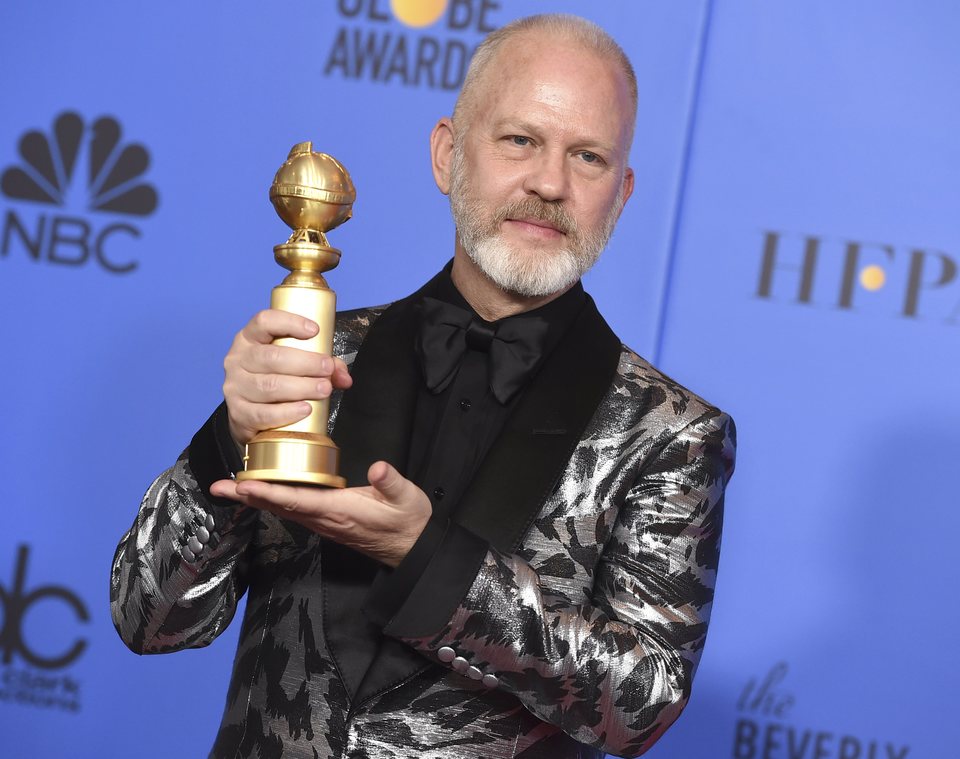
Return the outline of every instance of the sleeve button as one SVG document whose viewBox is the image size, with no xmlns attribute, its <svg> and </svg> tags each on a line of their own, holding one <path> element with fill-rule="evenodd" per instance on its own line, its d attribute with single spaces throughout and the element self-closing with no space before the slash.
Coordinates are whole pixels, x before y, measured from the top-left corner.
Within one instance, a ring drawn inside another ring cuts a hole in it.
<svg viewBox="0 0 960 759">
<path fill-rule="evenodd" d="M 470 666 L 466 671 L 466 675 L 471 679 L 476 680 L 480 680 L 482 677 L 482 673 L 480 669 L 474 666 Z"/>
<path fill-rule="evenodd" d="M 491 689 L 498 687 L 499 681 L 497 677 L 491 674 L 487 674 L 483 676 L 481 681 L 484 687 Z"/>
<path fill-rule="evenodd" d="M 463 674 L 470 666 L 468 661 L 464 658 L 459 655 L 452 660 L 451 665 L 453 669 L 459 673 Z"/>
<path fill-rule="evenodd" d="M 191 536 L 187 543 L 187 547 L 191 552 L 195 554 L 199 554 L 203 549 L 203 545 L 195 536 Z"/>
<path fill-rule="evenodd" d="M 456 654 L 453 648 L 447 646 L 443 646 L 437 652 L 437 656 L 440 661 L 446 663 L 452 662 L 455 658 Z"/>
</svg>

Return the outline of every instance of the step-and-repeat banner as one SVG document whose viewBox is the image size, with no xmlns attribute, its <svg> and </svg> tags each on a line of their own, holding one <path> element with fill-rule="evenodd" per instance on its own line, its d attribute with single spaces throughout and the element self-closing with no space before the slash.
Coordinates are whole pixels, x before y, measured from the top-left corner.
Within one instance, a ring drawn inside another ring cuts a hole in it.
<svg viewBox="0 0 960 759">
<path fill-rule="evenodd" d="M 138 658 L 122 647 L 108 616 L 108 574 L 113 551 L 150 480 L 171 463 L 219 400 L 223 357 L 234 335 L 283 277 L 271 250 L 289 234 L 266 197 L 273 175 L 294 143 L 308 140 L 345 163 L 359 192 L 352 221 L 329 235 L 344 257 L 328 278 L 344 307 L 388 302 L 412 291 L 450 258 L 454 238 L 447 204 L 430 177 L 427 136 L 437 118 L 450 112 L 472 50 L 487 32 L 521 15 L 548 10 L 580 13 L 609 29 L 635 61 L 642 95 L 632 163 L 638 183 L 610 247 L 586 283 L 621 338 L 683 383 L 735 415 L 742 440 L 737 473 L 729 493 L 720 581 L 708 644 L 687 713 L 648 755 L 692 759 L 943 759 L 955 755 L 960 729 L 951 714 L 959 700 L 957 583 L 960 324 L 960 103 L 954 89 L 960 78 L 960 10 L 950 3 L 828 1 L 666 0 L 300 0 L 148 4 L 35 0 L 0 9 L 0 303 L 0 509 L 0 755 L 7 757 L 205 756 L 217 728 L 237 634 L 234 627 L 205 650 Z"/>
</svg>

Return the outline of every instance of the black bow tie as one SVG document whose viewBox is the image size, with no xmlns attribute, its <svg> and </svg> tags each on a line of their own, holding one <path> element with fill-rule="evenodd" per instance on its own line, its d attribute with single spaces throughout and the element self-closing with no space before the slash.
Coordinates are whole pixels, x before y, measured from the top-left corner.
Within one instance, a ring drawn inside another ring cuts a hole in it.
<svg viewBox="0 0 960 759">
<path fill-rule="evenodd" d="M 509 319 L 496 325 L 488 324 L 463 308 L 427 296 L 422 300 L 421 327 L 416 340 L 416 347 L 428 388 L 437 394 L 447 387 L 455 376 L 467 347 L 489 353 L 489 384 L 494 395 L 500 403 L 505 404 L 519 391 L 525 380 L 539 363 L 548 330 L 547 322 L 539 317 Z"/>
</svg>

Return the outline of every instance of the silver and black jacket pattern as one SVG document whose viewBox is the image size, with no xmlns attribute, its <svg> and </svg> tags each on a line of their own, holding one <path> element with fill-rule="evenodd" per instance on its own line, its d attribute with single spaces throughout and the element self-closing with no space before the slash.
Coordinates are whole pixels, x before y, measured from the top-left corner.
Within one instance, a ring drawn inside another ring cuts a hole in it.
<svg viewBox="0 0 960 759">
<path fill-rule="evenodd" d="M 271 515 L 213 502 L 204 496 L 185 454 L 149 487 L 132 527 L 121 540 L 112 566 L 111 601 L 114 623 L 124 642 L 137 653 L 159 653 L 207 645 L 227 626 L 244 591 L 248 598 L 223 720 L 211 757 L 369 757 L 373 759 L 487 757 L 563 758 L 641 755 L 684 709 L 705 640 L 716 575 L 724 488 L 733 470 L 735 435 L 732 419 L 664 376 L 632 351 L 622 348 L 614 377 L 553 486 L 512 554 L 490 547 L 464 598 L 444 625 L 399 638 L 425 657 L 423 669 L 364 703 L 351 703 L 324 634 L 320 538 Z M 340 315 L 334 350 L 350 364 L 379 309 Z M 340 398 L 331 399 L 331 428 Z"/>
</svg>

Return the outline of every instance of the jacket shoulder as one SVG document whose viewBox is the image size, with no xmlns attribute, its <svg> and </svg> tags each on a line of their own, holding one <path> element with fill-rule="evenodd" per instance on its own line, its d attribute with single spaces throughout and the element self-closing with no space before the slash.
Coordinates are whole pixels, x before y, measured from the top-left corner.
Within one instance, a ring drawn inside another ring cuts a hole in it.
<svg viewBox="0 0 960 759">
<path fill-rule="evenodd" d="M 661 409 L 663 417 L 670 420 L 669 426 L 678 429 L 701 420 L 716 419 L 720 425 L 732 424 L 732 420 L 727 414 L 656 367 L 643 357 L 622 343 L 617 372 L 612 393 L 623 396 L 625 401 L 631 399 L 643 403 L 644 407 Z"/>
</svg>

